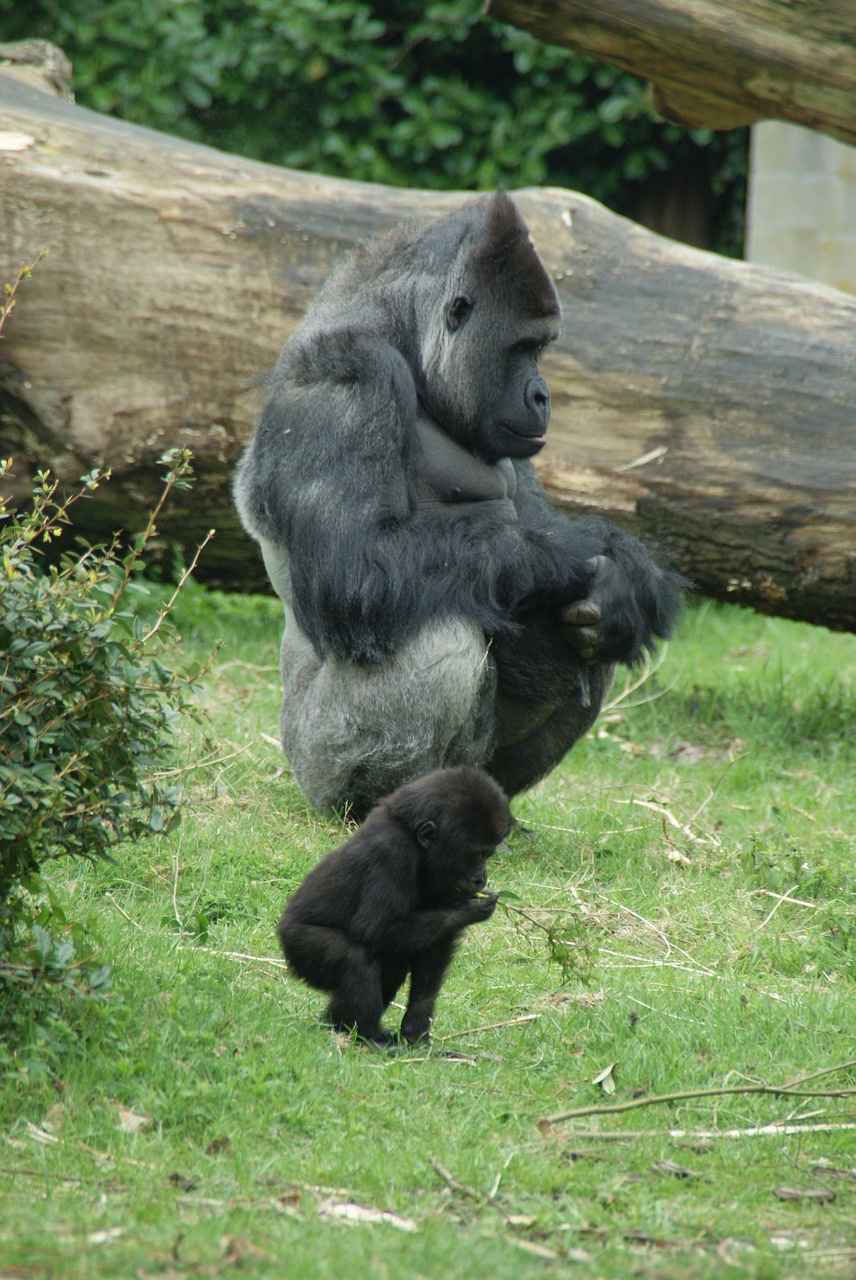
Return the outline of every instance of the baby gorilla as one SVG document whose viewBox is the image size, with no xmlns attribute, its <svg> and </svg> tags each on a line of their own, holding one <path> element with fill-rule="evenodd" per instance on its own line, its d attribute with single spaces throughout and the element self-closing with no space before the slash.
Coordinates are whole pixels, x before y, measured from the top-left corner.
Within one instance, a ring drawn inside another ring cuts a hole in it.
<svg viewBox="0 0 856 1280">
<path fill-rule="evenodd" d="M 486 860 L 512 828 L 512 819 L 504 792 L 486 773 L 468 766 L 434 770 L 380 800 L 350 840 L 324 857 L 292 896 L 277 926 L 284 954 L 293 972 L 311 986 L 332 993 L 326 1016 L 337 1030 L 354 1030 L 360 1038 L 382 1046 L 397 1040 L 380 1025 L 382 1015 L 409 974 L 409 998 L 398 1035 L 409 1044 L 428 1040 L 435 1002 L 463 929 L 493 915 L 498 895 L 486 889 Z"/>
</svg>

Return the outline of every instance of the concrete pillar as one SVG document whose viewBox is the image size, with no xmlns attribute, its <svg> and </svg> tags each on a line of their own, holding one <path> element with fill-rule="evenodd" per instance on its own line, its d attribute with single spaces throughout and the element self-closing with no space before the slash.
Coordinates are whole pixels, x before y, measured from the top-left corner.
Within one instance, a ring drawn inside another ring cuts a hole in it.
<svg viewBox="0 0 856 1280">
<path fill-rule="evenodd" d="M 856 294 L 856 148 L 815 131 L 787 123 L 768 120 L 752 127 L 747 218 L 746 257 L 749 261 L 784 269 Z"/>
</svg>

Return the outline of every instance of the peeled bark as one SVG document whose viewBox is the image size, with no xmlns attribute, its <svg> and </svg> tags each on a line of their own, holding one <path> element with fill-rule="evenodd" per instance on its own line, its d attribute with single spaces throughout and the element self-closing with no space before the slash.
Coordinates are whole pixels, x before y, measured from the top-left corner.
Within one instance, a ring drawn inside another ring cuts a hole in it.
<svg viewBox="0 0 856 1280">
<path fill-rule="evenodd" d="M 46 245 L 50 254 L 23 285 L 0 347 L 0 456 L 16 456 L 14 496 L 26 500 L 34 470 L 49 466 L 68 487 L 96 464 L 113 468 L 113 480 L 75 508 L 78 528 L 90 535 L 140 527 L 160 485 L 159 453 L 176 444 L 193 448 L 198 479 L 190 498 L 174 503 L 159 522 L 160 534 L 189 552 L 213 525 L 218 532 L 200 561 L 199 577 L 234 590 L 258 589 L 266 583 L 258 551 L 241 530 L 229 496 L 234 465 L 253 428 L 260 392 L 254 385 L 274 361 L 317 287 L 349 245 L 408 216 L 444 214 L 467 197 L 461 194 L 395 190 L 282 170 L 179 141 L 58 101 L 0 72 L 0 283 L 8 281 Z M 555 402 L 548 446 L 537 465 L 553 498 L 569 510 L 598 509 L 672 549 L 676 564 L 707 594 L 739 600 L 766 611 L 856 631 L 856 449 L 856 299 L 764 268 L 734 262 L 659 238 L 572 191 L 517 192 L 516 198 L 563 300 L 563 336 L 543 361 Z"/>
</svg>

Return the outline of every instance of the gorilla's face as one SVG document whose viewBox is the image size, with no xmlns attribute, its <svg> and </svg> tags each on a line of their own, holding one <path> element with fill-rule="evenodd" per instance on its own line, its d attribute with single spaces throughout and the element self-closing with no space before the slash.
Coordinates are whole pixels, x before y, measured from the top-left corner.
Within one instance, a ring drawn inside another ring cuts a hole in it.
<svg viewBox="0 0 856 1280">
<path fill-rule="evenodd" d="M 539 371 L 539 360 L 544 347 L 558 336 L 558 314 L 545 322 L 518 326 L 516 339 L 499 352 L 495 361 L 483 361 L 484 384 L 481 415 L 472 447 L 488 459 L 501 457 L 524 458 L 535 454 L 546 444 L 546 433 L 550 418 L 550 391 Z"/>
<path fill-rule="evenodd" d="M 522 319 L 497 306 L 495 300 L 457 294 L 445 307 L 446 338 L 443 356 L 427 380 L 426 406 L 451 436 L 490 463 L 502 457 L 523 458 L 536 454 L 545 444 L 550 415 L 550 392 L 538 368 L 543 349 L 558 336 L 558 311 L 539 319 Z"/>
<path fill-rule="evenodd" d="M 451 255 L 455 266 L 425 282 L 416 310 L 420 339 L 418 390 L 426 409 L 454 439 L 487 461 L 532 456 L 543 447 L 550 414 L 550 394 L 537 365 L 544 348 L 558 337 L 560 310 L 555 288 L 531 243 L 524 223 L 511 202 L 497 197 L 488 208 L 482 224 L 471 225 Z"/>
</svg>

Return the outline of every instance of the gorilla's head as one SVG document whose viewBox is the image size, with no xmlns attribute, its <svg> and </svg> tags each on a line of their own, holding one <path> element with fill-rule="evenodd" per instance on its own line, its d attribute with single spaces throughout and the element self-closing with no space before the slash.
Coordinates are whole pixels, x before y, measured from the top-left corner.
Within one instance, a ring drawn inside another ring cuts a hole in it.
<svg viewBox="0 0 856 1280">
<path fill-rule="evenodd" d="M 417 350 L 405 353 L 411 363 L 419 396 L 426 410 L 452 437 L 490 463 L 504 456 L 523 458 L 533 455 L 543 447 L 550 414 L 549 390 L 537 367 L 542 350 L 558 336 L 560 308 L 556 290 L 532 244 L 525 224 L 509 196 L 502 191 L 431 225 L 419 240 L 418 268 L 414 274 L 412 324 L 417 336 Z"/>
<path fill-rule="evenodd" d="M 543 448 L 550 411 L 549 389 L 537 370 L 540 353 L 559 334 L 560 306 L 556 290 L 533 246 L 523 219 L 507 193 L 500 191 L 425 225 L 406 224 L 360 247 L 327 281 L 308 311 L 302 328 L 282 354 L 297 381 L 315 386 L 319 365 L 317 343 L 324 343 L 323 369 L 344 381 L 353 376 L 350 349 L 356 338 L 391 344 L 404 358 L 422 407 L 455 441 L 490 463 L 503 457 L 526 458 Z"/>
<path fill-rule="evenodd" d="M 487 883 L 486 862 L 512 829 L 513 821 L 507 798 L 498 784 L 483 770 L 469 766 L 457 766 L 434 770 L 403 786 L 380 802 L 378 808 L 406 829 L 421 850 L 423 882 L 432 896 L 450 890 L 468 889 L 464 896 L 472 896 Z"/>
</svg>

